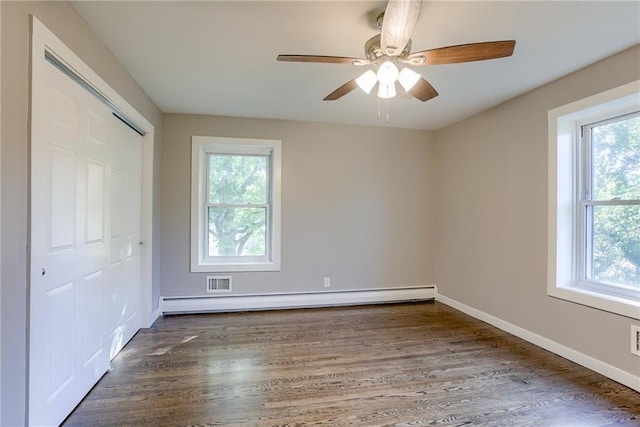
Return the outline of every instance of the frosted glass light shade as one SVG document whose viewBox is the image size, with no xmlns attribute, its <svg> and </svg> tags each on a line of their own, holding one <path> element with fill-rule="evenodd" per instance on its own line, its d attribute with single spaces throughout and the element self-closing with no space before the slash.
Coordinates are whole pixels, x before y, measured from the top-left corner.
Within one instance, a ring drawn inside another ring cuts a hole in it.
<svg viewBox="0 0 640 427">
<path fill-rule="evenodd" d="M 407 92 L 412 89 L 420 78 L 421 78 L 420 74 L 419 74 L 408 68 L 404 68 L 400 71 L 398 79 L 400 83 Z"/>
<path fill-rule="evenodd" d="M 394 83 L 398 78 L 399 73 L 397 67 L 393 63 L 389 61 L 384 61 L 379 67 L 377 73 L 377 80 L 383 85 L 389 85 Z"/>
<path fill-rule="evenodd" d="M 377 95 L 380 98 L 385 99 L 392 98 L 397 95 L 396 94 L 395 83 L 388 84 L 384 84 L 380 83 Z"/>
<path fill-rule="evenodd" d="M 359 77 L 355 79 L 357 84 L 365 93 L 369 94 L 377 82 L 376 74 L 373 70 L 368 70 Z"/>
</svg>

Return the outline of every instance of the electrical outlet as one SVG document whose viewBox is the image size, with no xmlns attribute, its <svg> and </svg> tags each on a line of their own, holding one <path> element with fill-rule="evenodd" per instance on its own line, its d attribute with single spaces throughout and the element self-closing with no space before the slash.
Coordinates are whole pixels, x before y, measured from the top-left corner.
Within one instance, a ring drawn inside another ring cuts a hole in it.
<svg viewBox="0 0 640 427">
<path fill-rule="evenodd" d="M 329 277 L 325 277 L 324 280 L 324 286 L 325 288 L 329 288 L 331 285 L 331 278 Z"/>
<path fill-rule="evenodd" d="M 638 325 L 631 325 L 631 353 L 635 355 L 640 356 L 640 326 Z"/>
</svg>

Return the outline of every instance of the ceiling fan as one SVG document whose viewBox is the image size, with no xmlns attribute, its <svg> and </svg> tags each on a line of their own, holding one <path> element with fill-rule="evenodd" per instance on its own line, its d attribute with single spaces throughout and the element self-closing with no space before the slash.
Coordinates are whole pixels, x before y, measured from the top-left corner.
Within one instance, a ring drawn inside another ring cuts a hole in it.
<svg viewBox="0 0 640 427">
<path fill-rule="evenodd" d="M 336 100 L 359 87 L 369 94 L 377 84 L 379 98 L 391 98 L 397 95 L 396 82 L 408 93 L 423 102 L 438 96 L 438 92 L 422 76 L 411 69 L 412 66 L 435 65 L 477 61 L 512 56 L 516 40 L 493 41 L 449 46 L 411 53 L 411 35 L 418 19 L 421 0 L 389 0 L 385 11 L 377 17 L 377 23 L 382 32 L 369 40 L 364 44 L 365 58 L 329 56 L 284 54 L 277 57 L 277 61 L 347 64 L 372 67 L 360 76 L 349 81 L 332 92 L 323 99 L 329 101 Z"/>
</svg>

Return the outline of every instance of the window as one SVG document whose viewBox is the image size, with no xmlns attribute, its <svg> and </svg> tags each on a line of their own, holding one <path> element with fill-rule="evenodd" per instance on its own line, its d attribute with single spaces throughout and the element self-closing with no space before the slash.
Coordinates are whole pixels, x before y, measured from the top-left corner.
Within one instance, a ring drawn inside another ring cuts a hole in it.
<svg viewBox="0 0 640 427">
<path fill-rule="evenodd" d="M 280 269 L 280 202 L 280 141 L 192 136 L 192 211 L 191 272 L 272 271 Z"/>
<path fill-rule="evenodd" d="M 580 149 L 584 162 L 581 186 L 580 219 L 580 243 L 579 266 L 581 274 L 580 280 L 584 285 L 603 291 L 632 297 L 640 291 L 640 114 L 635 113 L 582 126 L 581 131 L 582 139 Z"/>
<path fill-rule="evenodd" d="M 548 294 L 557 297 L 634 318 L 640 319 L 640 98 L 639 81 L 616 89 L 549 111 L 549 267 Z"/>
</svg>

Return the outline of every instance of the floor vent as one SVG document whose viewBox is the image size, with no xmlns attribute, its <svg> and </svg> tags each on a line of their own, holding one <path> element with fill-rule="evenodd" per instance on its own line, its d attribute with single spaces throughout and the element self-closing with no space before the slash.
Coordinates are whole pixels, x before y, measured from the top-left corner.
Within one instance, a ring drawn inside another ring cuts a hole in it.
<svg viewBox="0 0 640 427">
<path fill-rule="evenodd" d="M 231 292 L 231 276 L 207 276 L 207 280 L 206 291 L 207 293 L 224 292 Z"/>
</svg>

